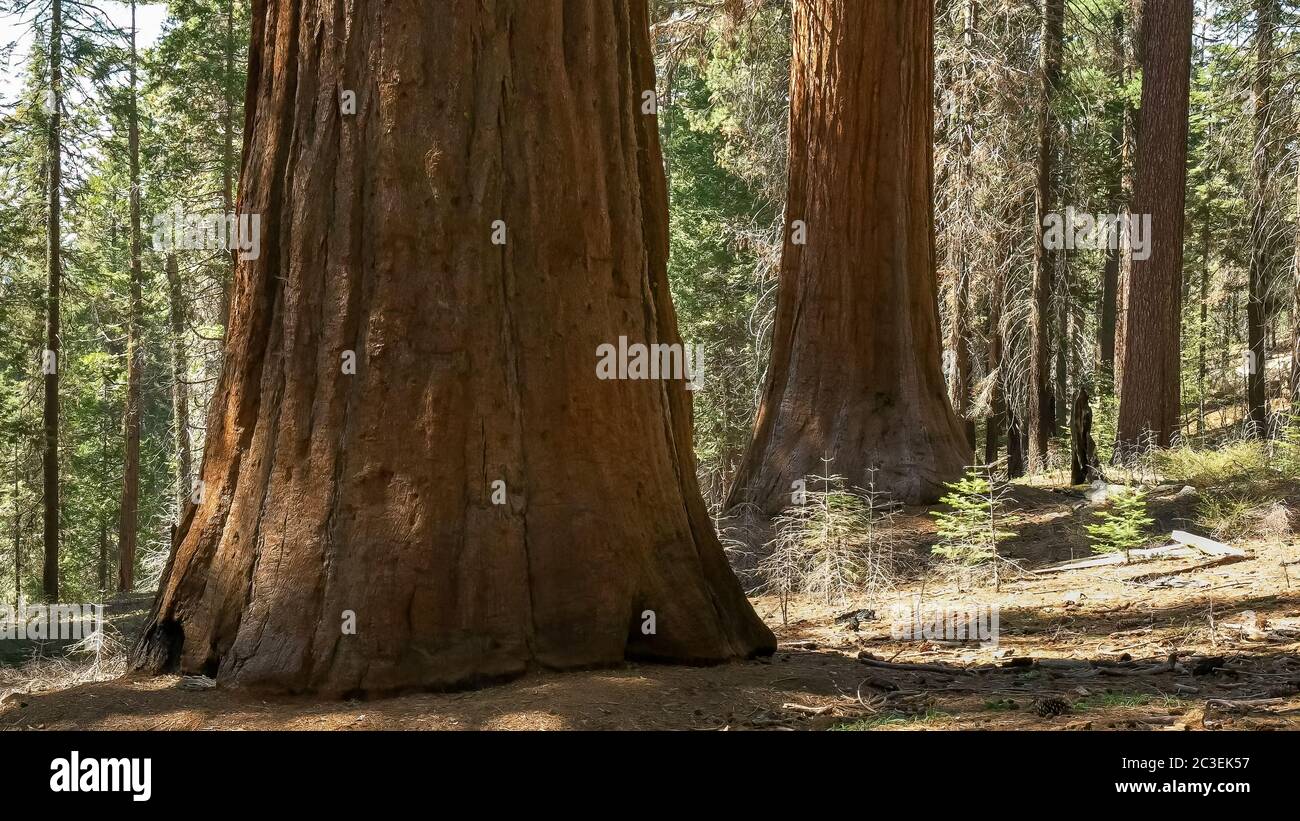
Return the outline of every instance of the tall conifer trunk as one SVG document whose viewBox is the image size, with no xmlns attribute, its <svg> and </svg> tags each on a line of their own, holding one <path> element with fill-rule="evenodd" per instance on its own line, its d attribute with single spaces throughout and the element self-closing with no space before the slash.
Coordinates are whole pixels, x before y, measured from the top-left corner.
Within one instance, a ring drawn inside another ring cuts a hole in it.
<svg viewBox="0 0 1300 821">
<path fill-rule="evenodd" d="M 1140 219 L 1150 214 L 1149 256 L 1141 259 L 1134 251 L 1127 297 L 1117 455 L 1151 445 L 1168 448 L 1177 430 L 1180 416 L 1180 364 L 1182 270 L 1193 0 L 1173 0 L 1160 6 L 1160 14 L 1147 7 L 1141 22 L 1143 85 L 1132 214 Z"/>
<path fill-rule="evenodd" d="M 59 374 L 63 364 L 60 360 L 61 348 L 61 295 L 62 273 L 61 237 L 63 68 L 62 61 L 62 0 L 52 0 L 48 55 L 50 70 L 50 87 L 47 98 L 49 104 L 46 160 L 47 176 L 47 271 L 45 351 L 41 363 L 44 380 L 43 413 L 43 594 L 48 601 L 56 601 L 59 596 L 60 491 L 59 484 Z"/>
<path fill-rule="evenodd" d="M 642 658 L 704 664 L 773 650 L 774 643 L 729 568 L 696 485 L 688 394 L 682 379 L 599 380 L 596 350 L 623 337 L 649 344 L 680 343 L 666 278 L 667 201 L 651 93 L 655 87 L 645 0 L 354 4 L 323 0 L 255 0 L 239 212 L 262 215 L 261 256 L 239 263 L 226 359 L 209 423 L 199 504 L 187 508 L 155 608 L 133 657 L 137 668 L 208 674 L 229 685 L 339 694 L 469 685 L 522 674 L 529 667 L 576 668 Z M 341 113 L 340 93 L 356 91 L 356 115 Z"/>
<path fill-rule="evenodd" d="M 138 534 L 138 514 L 140 491 L 141 404 L 144 357 L 142 341 L 142 285 L 139 144 L 137 93 L 137 68 L 135 18 L 135 4 L 131 3 L 131 23 L 129 81 L 128 138 L 130 237 L 130 283 L 127 344 L 128 377 L 124 425 L 124 471 L 118 534 L 119 556 L 118 591 L 130 591 L 134 586 L 135 559 Z"/>
<path fill-rule="evenodd" d="M 1047 247 L 1045 221 L 1055 206 L 1055 168 L 1056 154 L 1055 125 L 1052 109 L 1061 81 L 1061 58 L 1064 18 L 1064 0 L 1043 0 L 1043 16 L 1040 43 L 1041 85 L 1038 144 L 1038 174 L 1035 189 L 1035 222 L 1036 236 L 1032 293 L 1033 306 L 1030 318 L 1030 350 L 1027 422 L 1028 442 L 1027 465 L 1031 473 L 1041 468 L 1047 455 L 1048 441 L 1057 430 L 1051 364 L 1052 332 L 1052 301 L 1054 288 L 1055 250 Z"/>
<path fill-rule="evenodd" d="M 932 220 L 932 140 L 933 18 L 931 4 L 798 0 L 794 6 L 787 234 L 783 253 L 771 363 L 751 446 L 733 488 L 730 503 L 751 502 L 772 513 L 790 504 L 793 484 L 826 469 L 860 486 L 873 477 L 877 488 L 909 502 L 935 499 L 972 457 L 966 436 L 949 403 L 942 371 Z"/>
</svg>

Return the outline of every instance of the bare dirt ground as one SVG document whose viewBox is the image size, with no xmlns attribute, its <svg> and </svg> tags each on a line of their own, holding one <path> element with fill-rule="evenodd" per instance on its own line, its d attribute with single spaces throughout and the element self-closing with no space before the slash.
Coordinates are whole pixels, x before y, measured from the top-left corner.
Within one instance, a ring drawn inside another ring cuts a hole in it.
<svg viewBox="0 0 1300 821">
<path fill-rule="evenodd" d="M 1015 573 L 996 592 L 991 588 L 960 589 L 913 582 L 886 601 L 825 603 L 801 598 L 789 603 L 785 625 L 780 602 L 769 595 L 753 599 L 758 611 L 775 629 L 782 644 L 773 658 L 706 668 L 629 664 L 622 668 L 570 673 L 537 672 L 513 682 L 472 692 L 423 694 L 363 702 L 320 702 L 297 698 L 265 698 L 218 689 L 183 690 L 177 677 L 115 679 L 65 687 L 0 689 L 0 729 L 633 729 L 638 730 L 887 729 L 1300 729 L 1300 545 L 1284 512 L 1269 535 L 1229 541 L 1252 552 L 1250 558 L 1226 564 L 1189 558 L 1043 574 Z M 1087 554 L 1078 496 L 1025 487 L 1016 493 L 1029 522 L 1007 551 L 1027 570 Z M 975 602 L 999 606 L 1000 639 L 996 647 L 964 642 L 902 641 L 891 638 L 890 605 L 917 595 L 929 601 Z M 1191 498 L 1172 491 L 1153 494 L 1153 510 L 1163 531 L 1186 526 Z M 934 528 L 924 510 L 909 510 L 897 524 L 923 540 Z"/>
</svg>

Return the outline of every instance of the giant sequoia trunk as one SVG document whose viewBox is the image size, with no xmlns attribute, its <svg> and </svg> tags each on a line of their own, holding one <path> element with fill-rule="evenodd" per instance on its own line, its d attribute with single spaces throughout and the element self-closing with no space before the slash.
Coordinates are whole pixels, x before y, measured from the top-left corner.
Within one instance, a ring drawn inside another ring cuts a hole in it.
<svg viewBox="0 0 1300 821">
<path fill-rule="evenodd" d="M 787 217 L 791 224 L 784 247 L 771 364 L 754 436 L 730 500 L 754 502 L 770 512 L 790 504 L 792 483 L 825 469 L 822 458 L 832 459 L 828 469 L 855 484 L 865 484 L 871 467 L 879 467 L 875 486 L 909 502 L 935 498 L 971 457 L 965 434 L 948 401 L 941 365 L 932 222 L 932 4 L 899 4 L 803 0 L 794 5 L 789 179 Z"/>
<path fill-rule="evenodd" d="M 134 664 L 146 670 L 214 674 L 222 684 L 335 694 L 459 686 L 519 675 L 531 666 L 570 668 L 617 663 L 628 657 L 706 663 L 773 650 L 773 635 L 756 617 L 724 557 L 695 484 L 689 400 L 682 380 L 597 380 L 597 348 L 619 340 L 671 344 L 679 342 L 666 279 L 666 195 L 654 115 L 645 113 L 643 92 L 655 88 L 644 0 L 403 2 L 391 7 L 317 0 L 255 0 L 240 211 L 262 214 L 261 257 L 239 263 L 225 364 L 210 420 L 200 503 L 188 509 Z M 339 94 L 356 91 L 356 115 L 341 112 Z"/>
<path fill-rule="evenodd" d="M 1192 0 L 1172 0 L 1157 13 L 1150 10 L 1141 17 L 1143 80 L 1133 211 L 1134 216 L 1151 215 L 1151 233 L 1148 259 L 1133 258 L 1127 296 L 1119 418 L 1117 455 L 1151 444 L 1168 447 L 1177 428 L 1180 410 L 1180 350 L 1182 271 L 1190 69 L 1193 15 Z"/>
</svg>

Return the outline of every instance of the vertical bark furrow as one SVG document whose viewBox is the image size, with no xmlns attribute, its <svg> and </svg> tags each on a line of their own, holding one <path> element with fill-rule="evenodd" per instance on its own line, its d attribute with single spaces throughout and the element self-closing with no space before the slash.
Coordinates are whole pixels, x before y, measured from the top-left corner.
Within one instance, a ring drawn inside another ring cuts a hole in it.
<svg viewBox="0 0 1300 821">
<path fill-rule="evenodd" d="M 932 224 L 932 9 L 925 3 L 907 4 L 904 10 L 885 4 L 801 0 L 794 6 L 787 227 L 768 379 L 757 418 L 754 439 L 734 483 L 729 503 L 752 502 L 773 513 L 789 505 L 793 482 L 829 471 L 864 486 L 874 467 L 877 487 L 908 503 L 936 498 L 971 457 L 965 433 L 952 410 L 943 377 Z"/>
<path fill-rule="evenodd" d="M 1180 410 L 1180 362 L 1182 270 L 1186 187 L 1186 161 L 1193 11 L 1193 0 L 1171 0 L 1160 14 L 1146 13 L 1141 18 L 1141 45 L 1143 81 L 1132 212 L 1137 218 L 1150 218 L 1149 253 L 1143 258 L 1132 255 L 1131 275 L 1125 300 L 1124 343 L 1118 354 L 1122 358 L 1117 457 L 1148 446 L 1169 447 L 1178 429 Z"/>
<path fill-rule="evenodd" d="M 654 88 L 644 0 L 605 3 L 459 2 L 433 8 L 412 1 L 373 11 L 334 0 L 293 4 L 270 0 L 255 7 L 252 83 L 258 103 L 240 192 L 244 208 L 263 214 L 263 256 L 238 268 L 228 354 L 204 473 L 218 485 L 181 538 L 136 663 L 146 669 L 213 670 L 223 684 L 340 693 L 465 685 L 517 675 L 533 664 L 561 668 L 617 663 L 630 655 L 708 663 L 773 649 L 772 634 L 758 621 L 726 563 L 694 481 L 688 398 L 681 381 L 599 381 L 594 354 L 603 342 L 678 342 L 666 281 L 667 203 L 654 119 L 642 115 L 640 90 Z M 343 115 L 333 99 L 340 89 L 356 90 L 358 113 Z M 656 633 L 640 634 L 640 610 L 655 610 Z M 356 350 L 356 374 L 340 374 L 340 353 Z M 505 222 L 505 246 L 491 243 L 496 219 Z M 492 500 L 495 479 L 506 481 L 505 504 Z M 341 630 L 346 611 L 355 615 L 356 635 Z"/>
</svg>

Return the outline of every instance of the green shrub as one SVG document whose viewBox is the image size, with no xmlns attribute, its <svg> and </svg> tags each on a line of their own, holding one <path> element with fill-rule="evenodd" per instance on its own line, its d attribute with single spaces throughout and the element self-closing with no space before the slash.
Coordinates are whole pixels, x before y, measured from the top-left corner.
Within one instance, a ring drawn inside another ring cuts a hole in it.
<svg viewBox="0 0 1300 821">
<path fill-rule="evenodd" d="M 945 485 L 950 492 L 940 499 L 952 512 L 936 511 L 930 513 L 936 518 L 939 541 L 931 552 L 953 563 L 968 567 L 992 563 L 995 586 L 1000 586 L 997 572 L 999 543 L 1016 536 L 1014 528 L 1019 522 L 1019 516 L 1007 511 L 1008 486 L 1003 478 L 987 467 L 975 466 L 969 468 L 961 480 Z"/>
<path fill-rule="evenodd" d="M 1229 486 L 1257 482 L 1271 474 L 1265 444 L 1258 440 L 1238 440 L 1212 448 L 1196 449 L 1188 446 L 1150 451 L 1145 458 L 1150 464 L 1152 472 L 1166 481 L 1194 486 L 1201 489 L 1217 486 Z"/>
<path fill-rule="evenodd" d="M 1100 523 L 1087 525 L 1086 529 L 1094 550 L 1099 553 L 1114 553 L 1122 551 L 1127 555 L 1130 550 L 1140 547 L 1149 540 L 1148 529 L 1155 521 L 1147 516 L 1146 493 L 1134 488 L 1112 497 L 1110 510 L 1104 510 L 1097 513 Z"/>
</svg>

